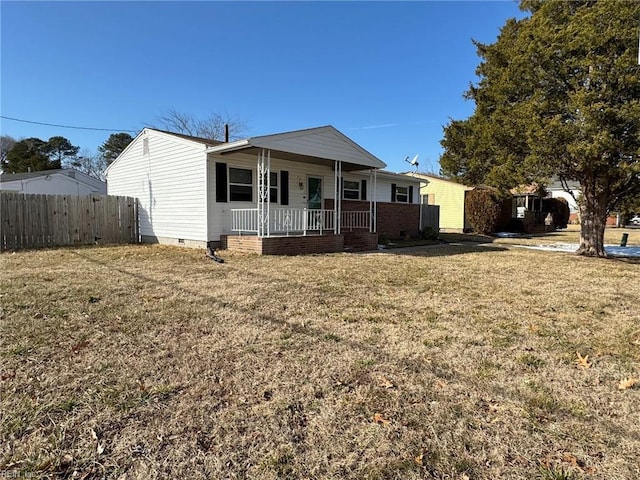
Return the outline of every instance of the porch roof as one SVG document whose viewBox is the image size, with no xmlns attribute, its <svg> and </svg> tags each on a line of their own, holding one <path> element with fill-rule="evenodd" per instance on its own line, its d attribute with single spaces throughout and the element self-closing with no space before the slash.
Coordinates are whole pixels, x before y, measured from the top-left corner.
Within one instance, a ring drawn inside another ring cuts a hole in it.
<svg viewBox="0 0 640 480">
<path fill-rule="evenodd" d="M 386 164 L 330 125 L 314 128 L 254 137 L 214 146 L 207 149 L 207 153 L 214 153 L 222 155 L 238 152 L 256 154 L 262 149 L 272 150 L 272 156 L 288 160 L 305 163 L 324 164 L 332 165 L 336 161 L 343 162 L 342 170 L 358 170 L 370 168 L 383 169 Z"/>
</svg>

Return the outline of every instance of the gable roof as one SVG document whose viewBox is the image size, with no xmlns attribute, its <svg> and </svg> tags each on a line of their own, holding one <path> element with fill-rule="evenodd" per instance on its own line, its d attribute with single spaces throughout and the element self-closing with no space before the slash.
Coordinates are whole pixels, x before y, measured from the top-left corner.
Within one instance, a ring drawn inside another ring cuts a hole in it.
<svg viewBox="0 0 640 480">
<path fill-rule="evenodd" d="M 208 153 L 226 154 L 234 152 L 256 153 L 261 149 L 267 149 L 278 153 L 278 156 L 286 159 L 302 161 L 340 161 L 347 165 L 347 169 L 384 168 L 386 164 L 330 125 L 319 127 L 261 136 L 257 136 L 233 142 L 221 144 L 207 149 Z"/>
<path fill-rule="evenodd" d="M 141 138 L 145 138 L 150 132 L 156 132 L 162 135 L 165 135 L 179 139 L 181 141 L 186 141 L 207 147 L 212 147 L 224 143 L 224 142 L 173 132 L 148 127 L 144 127 L 138 134 L 105 170 L 105 175 L 107 175 L 114 165 L 116 165 L 124 155 L 133 149 L 139 143 Z"/>
<path fill-rule="evenodd" d="M 206 138 L 193 136 L 179 133 L 162 130 L 157 129 L 153 128 L 149 128 L 149 130 L 153 130 L 167 134 L 184 139 L 189 140 L 209 146 L 214 146 L 226 143 L 225 142 Z"/>
<path fill-rule="evenodd" d="M 7 182 L 12 181 L 22 180 L 44 176 L 47 176 L 63 172 L 63 169 L 53 169 L 49 170 L 45 170 L 30 172 L 12 173 L 14 174 L 5 173 L 1 174 L 0 177 L 1 181 Z"/>
<path fill-rule="evenodd" d="M 403 172 L 404 175 L 410 176 L 424 180 L 428 181 L 431 180 L 436 180 L 449 183 L 460 187 L 469 190 L 473 189 L 473 187 L 457 182 L 453 180 L 442 177 L 437 175 L 414 172 Z"/>
</svg>

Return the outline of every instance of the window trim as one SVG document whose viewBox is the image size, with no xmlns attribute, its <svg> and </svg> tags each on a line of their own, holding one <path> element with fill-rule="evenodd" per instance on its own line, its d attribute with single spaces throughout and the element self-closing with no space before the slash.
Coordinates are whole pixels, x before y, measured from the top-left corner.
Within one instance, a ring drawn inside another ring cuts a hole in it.
<svg viewBox="0 0 640 480">
<path fill-rule="evenodd" d="M 234 166 L 227 166 L 227 182 L 228 200 L 229 202 L 248 203 L 254 203 L 254 191 L 255 187 L 254 182 L 254 170 L 251 168 L 246 168 Z M 251 200 L 238 200 L 232 198 L 232 186 L 251 187 Z M 239 183 L 231 181 L 231 169 L 249 171 L 251 174 L 251 183 Z"/>
<path fill-rule="evenodd" d="M 410 199 L 409 197 L 410 193 L 410 189 L 409 186 L 405 185 L 395 185 L 395 193 L 394 197 L 396 203 L 410 203 Z M 406 192 L 401 194 L 400 189 L 402 189 L 406 190 Z M 401 200 L 400 198 L 405 196 L 406 200 Z"/>
<path fill-rule="evenodd" d="M 361 182 L 358 180 L 351 180 L 343 178 L 342 185 L 342 199 L 346 200 L 350 200 L 354 201 L 361 200 L 362 195 L 361 194 Z M 353 192 L 357 192 L 356 198 L 349 198 L 345 196 L 345 191 Z M 346 185 L 349 181 L 349 183 L 357 184 L 357 189 L 351 188 L 347 188 Z"/>
</svg>

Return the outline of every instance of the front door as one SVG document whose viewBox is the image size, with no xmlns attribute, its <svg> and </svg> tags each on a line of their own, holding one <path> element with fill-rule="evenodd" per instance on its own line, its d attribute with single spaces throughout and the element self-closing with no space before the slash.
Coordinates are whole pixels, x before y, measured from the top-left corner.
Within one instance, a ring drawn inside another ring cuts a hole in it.
<svg viewBox="0 0 640 480">
<path fill-rule="evenodd" d="M 322 179 L 317 177 L 308 177 L 307 182 L 308 180 L 308 198 L 307 205 L 308 209 L 322 209 Z"/>
<path fill-rule="evenodd" d="M 321 232 L 325 228 L 323 222 L 323 213 L 318 210 L 322 210 L 322 179 L 317 177 L 308 177 L 307 180 L 308 195 L 307 206 L 308 209 L 307 214 L 307 230 L 318 230 Z"/>
</svg>

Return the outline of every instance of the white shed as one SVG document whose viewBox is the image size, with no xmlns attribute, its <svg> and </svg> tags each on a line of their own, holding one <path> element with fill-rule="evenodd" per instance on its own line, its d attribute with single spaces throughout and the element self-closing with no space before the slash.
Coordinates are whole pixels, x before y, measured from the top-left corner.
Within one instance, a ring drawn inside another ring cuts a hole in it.
<svg viewBox="0 0 640 480">
<path fill-rule="evenodd" d="M 0 191 L 27 194 L 76 195 L 89 195 L 93 194 L 104 195 L 108 192 L 106 183 L 77 170 L 73 169 L 56 169 L 24 173 L 10 174 L 4 174 L 0 175 Z"/>
</svg>

